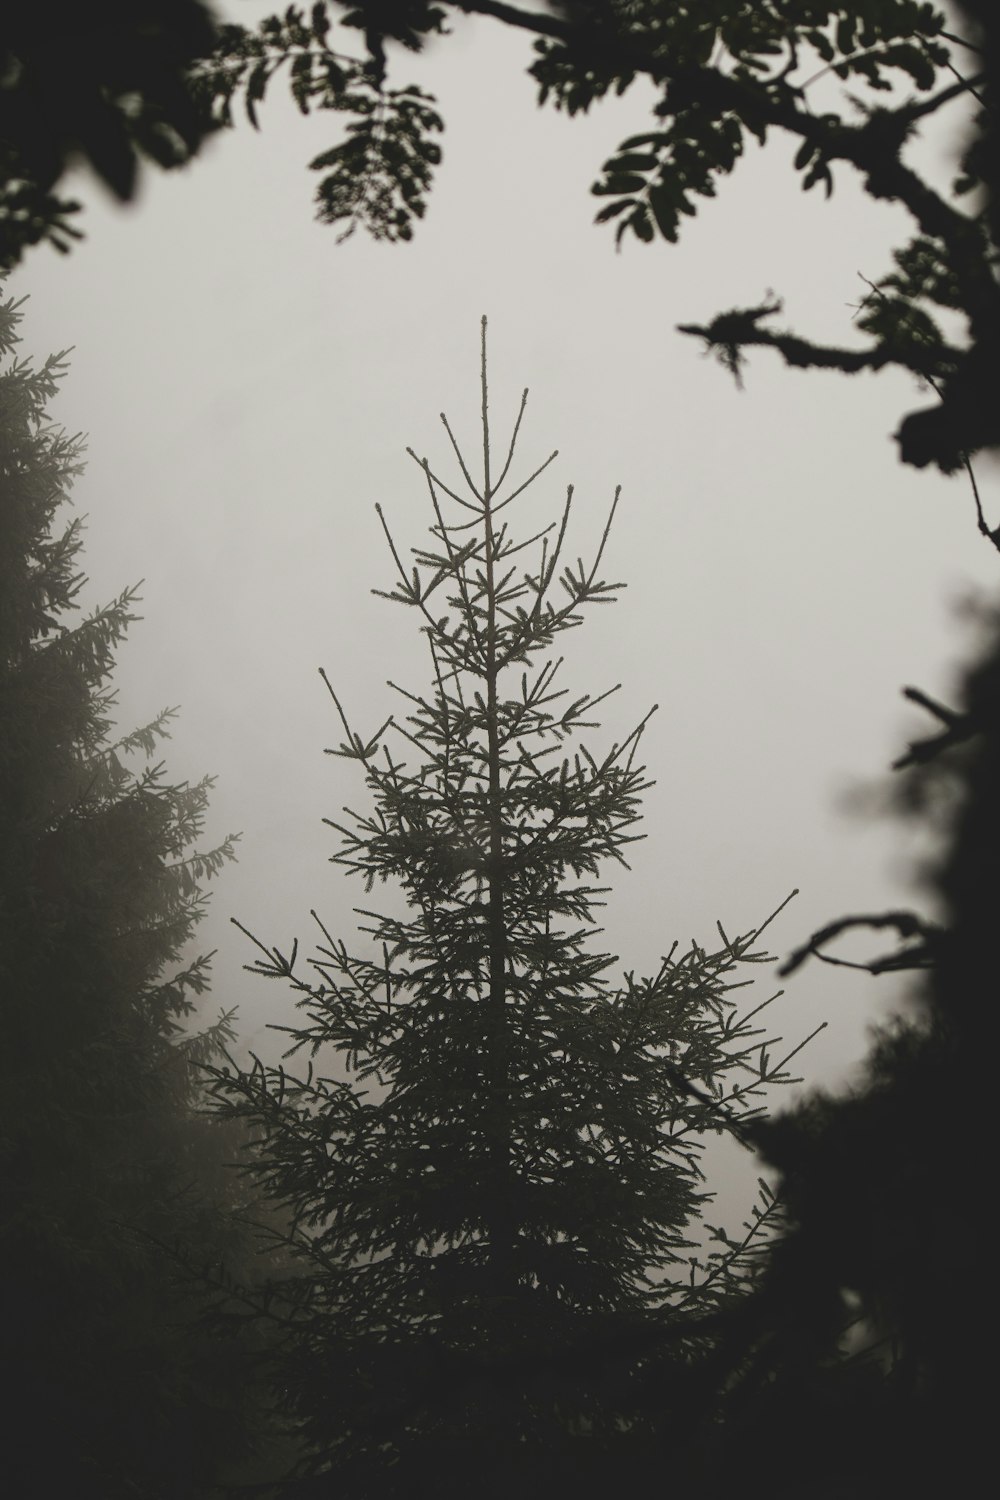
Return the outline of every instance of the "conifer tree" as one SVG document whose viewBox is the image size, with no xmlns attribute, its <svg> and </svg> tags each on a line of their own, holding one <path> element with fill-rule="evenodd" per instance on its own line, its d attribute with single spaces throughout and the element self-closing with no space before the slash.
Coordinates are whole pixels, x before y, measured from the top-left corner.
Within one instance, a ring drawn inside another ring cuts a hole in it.
<svg viewBox="0 0 1000 1500">
<path fill-rule="evenodd" d="M 233 838 L 204 853 L 198 847 L 211 782 L 171 783 L 151 759 L 172 715 L 113 740 L 109 681 L 116 646 L 134 617 L 135 589 L 83 619 L 79 613 L 81 519 L 62 524 L 59 514 L 82 467 L 82 441 L 52 423 L 47 413 L 67 364 L 62 354 L 36 366 L 17 355 L 21 302 L 0 301 L 0 1091 L 2 1095 L 0 1253 L 5 1485 L 22 1500 L 201 1497 L 247 1446 L 246 1383 L 237 1343 L 211 1343 L 197 1324 L 202 1304 L 169 1249 L 177 1241 L 193 1263 L 237 1256 L 251 1273 L 252 1251 L 231 1218 L 238 1201 L 223 1166 L 235 1143 L 195 1110 L 202 1092 L 197 1066 L 232 1035 L 229 1015 L 198 1035 L 188 1024 L 208 980 L 208 959 L 189 956 L 189 941 L 204 905 L 202 886 L 233 854 Z"/>
<path fill-rule="evenodd" d="M 740 1132 L 761 1110 L 764 1087 L 789 1075 L 759 1028 L 764 1003 L 743 1009 L 733 996 L 747 967 L 766 961 L 755 932 L 681 953 L 674 944 L 653 977 L 607 981 L 614 957 L 594 945 L 601 865 L 625 860 L 648 779 L 638 757 L 645 719 L 619 743 L 594 751 L 579 740 L 607 692 L 573 698 L 560 685 L 556 640 L 619 590 L 601 575 L 611 516 L 591 564 L 565 562 L 573 488 L 556 523 L 532 518 L 518 540 L 508 518 L 555 453 L 523 481 L 509 480 L 527 392 L 504 461 L 497 465 L 489 419 L 484 318 L 481 363 L 482 473 L 475 478 L 444 417 L 465 489 L 417 459 L 433 513 L 430 538 L 409 570 L 379 507 L 397 578 L 383 596 L 414 614 L 429 648 L 431 688 L 423 694 L 395 688 L 403 709 L 372 732 L 357 732 L 323 672 L 344 733 L 336 754 L 360 766 L 374 806 L 331 823 L 341 841 L 334 862 L 372 887 L 397 885 L 406 899 L 401 913 L 360 908 L 367 949 L 355 954 L 316 916 L 323 941 L 303 973 L 297 955 L 261 944 L 251 970 L 292 984 L 301 1016 L 285 1030 L 303 1065 L 212 1068 L 220 1110 L 247 1123 L 258 1147 L 248 1166 L 293 1216 L 289 1242 L 302 1274 L 271 1288 L 265 1310 L 286 1329 L 276 1380 L 310 1457 L 288 1481 L 288 1493 L 368 1497 L 591 1493 L 669 1450 L 677 1478 L 693 1432 L 710 1433 L 721 1376 L 712 1361 L 711 1319 L 746 1289 L 775 1208 L 765 1189 L 741 1240 L 724 1235 L 706 1253 L 693 1238 L 708 1199 L 700 1159 L 711 1132 Z"/>
</svg>

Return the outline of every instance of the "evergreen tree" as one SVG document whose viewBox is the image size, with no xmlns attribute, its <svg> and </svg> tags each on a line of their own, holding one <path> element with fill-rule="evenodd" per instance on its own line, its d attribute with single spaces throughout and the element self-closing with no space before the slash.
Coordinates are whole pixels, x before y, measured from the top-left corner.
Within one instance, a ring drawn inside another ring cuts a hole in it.
<svg viewBox="0 0 1000 1500">
<path fill-rule="evenodd" d="M 398 914 L 361 909 L 370 949 L 355 955 L 318 919 L 323 942 L 305 974 L 296 955 L 260 944 L 253 971 L 292 983 L 302 1015 L 287 1031 L 304 1067 L 213 1067 L 220 1109 L 246 1123 L 257 1145 L 248 1166 L 293 1217 L 288 1243 L 302 1274 L 271 1289 L 266 1311 L 286 1321 L 276 1382 L 309 1454 L 288 1492 L 368 1497 L 593 1493 L 669 1456 L 679 1478 L 695 1432 L 710 1434 L 722 1380 L 710 1337 L 713 1319 L 746 1291 L 775 1206 L 765 1191 L 742 1238 L 702 1251 L 692 1239 L 708 1200 L 700 1160 L 711 1132 L 742 1132 L 759 1111 L 765 1086 L 789 1075 L 758 1027 L 762 1006 L 740 1008 L 733 995 L 746 966 L 764 962 L 759 929 L 708 950 L 672 948 L 653 977 L 608 984 L 612 956 L 593 945 L 602 863 L 625 860 L 648 781 L 638 756 L 645 718 L 623 741 L 595 754 L 576 740 L 607 693 L 572 698 L 558 683 L 557 639 L 620 588 L 600 576 L 611 517 L 591 566 L 564 562 L 573 488 L 556 524 L 533 520 L 519 541 L 508 527 L 509 507 L 548 466 L 508 484 L 526 391 L 505 460 L 497 465 L 489 424 L 484 318 L 481 367 L 482 477 L 475 479 L 446 422 L 466 488 L 463 493 L 418 459 L 433 510 L 431 537 L 408 570 L 379 508 L 398 578 L 384 596 L 415 613 L 430 650 L 431 687 L 423 696 L 397 687 L 404 711 L 372 733 L 356 733 L 324 673 L 345 734 L 336 754 L 361 766 L 374 808 L 332 823 L 342 841 L 334 862 L 372 887 L 398 884 L 406 903 Z"/>
<path fill-rule="evenodd" d="M 248 1237 L 232 1222 L 239 1203 L 222 1165 L 236 1143 L 198 1113 L 200 1064 L 231 1036 L 229 1015 L 198 1036 L 188 1025 L 208 980 L 208 959 L 186 956 L 203 907 L 202 885 L 233 855 L 233 837 L 204 853 L 198 847 L 211 782 L 170 784 L 160 764 L 144 763 L 168 730 L 171 713 L 115 741 L 110 732 L 114 696 L 107 688 L 115 649 L 134 615 L 135 589 L 85 618 L 79 617 L 81 520 L 60 524 L 59 513 L 82 466 L 82 442 L 51 423 L 46 412 L 66 367 L 64 354 L 36 366 L 17 355 L 21 302 L 0 302 L 0 750 L 0 1088 L 2 1092 L 0 1254 L 6 1483 L 19 1497 L 197 1497 L 208 1493 L 214 1478 L 247 1447 L 247 1393 L 237 1343 L 213 1345 L 197 1325 L 201 1301 L 169 1249 L 178 1240 L 190 1262 L 238 1256 L 252 1275 Z"/>
</svg>

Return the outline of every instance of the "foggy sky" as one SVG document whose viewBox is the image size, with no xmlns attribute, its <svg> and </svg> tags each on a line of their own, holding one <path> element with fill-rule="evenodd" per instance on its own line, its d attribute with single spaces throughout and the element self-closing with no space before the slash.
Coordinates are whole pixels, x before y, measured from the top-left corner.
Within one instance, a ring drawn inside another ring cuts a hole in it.
<svg viewBox="0 0 1000 1500">
<path fill-rule="evenodd" d="M 624 136 L 647 126 L 651 92 L 642 87 L 573 121 L 535 106 L 528 39 L 489 22 L 454 19 L 455 34 L 418 57 L 391 55 L 393 82 L 417 82 L 437 95 L 446 121 L 445 158 L 412 245 L 374 245 L 360 231 L 344 246 L 314 220 L 308 159 L 337 138 L 338 117 L 303 120 L 275 84 L 256 135 L 244 121 L 178 175 L 146 174 L 138 207 L 122 211 L 82 177 L 87 240 L 67 258 L 36 249 L 7 289 L 29 295 L 22 350 L 37 356 L 76 345 L 56 415 L 71 430 L 89 432 L 89 471 L 73 493 L 89 520 L 84 557 L 92 606 L 144 577 L 142 623 L 134 627 L 117 676 L 124 729 L 177 702 L 184 711 L 164 754 L 172 778 L 218 773 L 208 840 L 241 829 L 240 861 L 219 878 L 198 947 L 219 949 L 208 1012 L 237 1003 L 243 1040 L 267 1048 L 262 1027 L 289 1014 L 283 991 L 240 974 L 251 956 L 230 915 L 276 944 L 311 943 L 310 905 L 349 943 L 364 892 L 326 862 L 336 843 L 320 820 L 364 798 L 355 769 L 322 753 L 340 731 L 316 668 L 324 665 L 359 730 L 376 727 L 395 706 L 386 677 L 420 692 L 429 680 L 415 620 L 369 594 L 393 575 L 373 506 L 380 501 L 402 547 L 422 540 L 429 519 L 425 489 L 405 445 L 451 472 L 441 409 L 474 455 L 477 441 L 479 315 L 490 317 L 491 408 L 500 443 L 528 385 L 518 473 L 526 476 L 554 446 L 561 453 L 515 522 L 522 529 L 556 513 L 568 482 L 577 488 L 576 555 L 591 553 L 617 482 L 624 492 L 604 575 L 629 584 L 620 602 L 565 639 L 569 681 L 593 692 L 623 682 L 595 748 L 621 735 L 657 701 L 643 756 L 655 780 L 631 874 L 614 871 L 607 940 L 626 967 L 648 973 L 676 939 L 712 943 L 715 921 L 743 932 L 799 887 L 772 938 L 782 954 L 835 916 L 915 902 L 901 830 L 844 816 L 844 790 L 877 777 L 925 722 L 898 697 L 907 682 L 948 699 L 966 644 L 951 607 L 968 589 L 992 585 L 996 557 L 978 535 L 965 481 L 901 468 L 890 435 L 902 414 L 927 400 L 906 377 L 791 373 L 761 350 L 750 359 L 744 391 L 673 326 L 781 293 L 787 325 L 818 340 L 849 341 L 852 306 L 909 234 L 904 214 L 867 201 L 845 167 L 831 202 L 801 191 L 789 168 L 794 147 L 777 137 L 745 159 L 673 246 L 628 244 L 616 255 L 611 227 L 594 227 L 590 182 Z M 847 1077 L 893 984 L 810 965 L 790 982 L 779 1017 L 791 1041 L 826 1018 L 829 1029 L 802 1062 L 809 1081 Z M 1000 520 L 997 469 L 979 473 L 991 525 Z M 953 142 L 939 132 L 919 159 L 941 169 Z M 227 12 L 246 22 L 272 7 L 232 4 Z"/>
</svg>

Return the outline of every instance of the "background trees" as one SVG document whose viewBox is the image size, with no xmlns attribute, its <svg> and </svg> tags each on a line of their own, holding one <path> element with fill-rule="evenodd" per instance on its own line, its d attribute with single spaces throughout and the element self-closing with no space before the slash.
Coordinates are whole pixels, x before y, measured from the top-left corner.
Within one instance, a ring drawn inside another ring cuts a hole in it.
<svg viewBox="0 0 1000 1500">
<path fill-rule="evenodd" d="M 373 732 L 356 732 L 330 687 L 344 733 L 337 754 L 359 762 L 375 806 L 330 822 L 342 841 L 336 861 L 367 886 L 401 886 L 405 910 L 360 910 L 371 947 L 357 956 L 318 919 L 323 942 L 304 975 L 296 955 L 260 944 L 255 971 L 292 984 L 302 1018 L 286 1029 L 301 1068 L 212 1066 L 220 1109 L 247 1126 L 257 1148 L 247 1167 L 292 1217 L 288 1243 L 300 1275 L 270 1288 L 266 1308 L 287 1320 L 276 1380 L 308 1455 L 288 1492 L 374 1495 L 602 1493 L 611 1482 L 638 1482 L 667 1462 L 677 1479 L 699 1472 L 729 1371 L 714 1356 L 711 1329 L 751 1283 L 774 1209 L 766 1190 L 743 1236 L 699 1248 L 697 1221 L 709 1201 L 699 1160 L 710 1133 L 741 1133 L 760 1112 L 763 1087 L 789 1074 L 759 1025 L 764 1002 L 748 1009 L 733 998 L 745 965 L 763 962 L 758 930 L 706 950 L 670 951 L 652 977 L 608 985 L 612 956 L 593 947 L 601 864 L 624 859 L 647 780 L 637 757 L 644 720 L 622 742 L 596 753 L 579 739 L 605 697 L 561 687 L 557 639 L 618 589 L 601 576 L 611 516 L 592 564 L 567 562 L 573 487 L 558 522 L 534 516 L 515 534 L 508 511 L 551 459 L 524 480 L 510 474 L 524 400 L 502 463 L 489 427 L 484 319 L 481 376 L 483 474 L 475 479 L 446 422 L 465 486 L 459 490 L 418 459 L 434 513 L 430 539 L 406 566 L 380 509 L 397 576 L 385 597 L 414 611 L 430 652 L 430 690 L 396 689 L 403 709 Z"/>
<path fill-rule="evenodd" d="M 7 298 L 0 306 L 0 842 L 0 979 L 3 1197 L 0 1232 L 7 1480 L 23 1496 L 138 1494 L 168 1498 L 201 1495 L 251 1447 L 254 1391 L 239 1344 L 211 1341 L 198 1329 L 202 1290 L 187 1272 L 229 1255 L 254 1278 L 252 1243 L 237 1221 L 241 1201 L 223 1167 L 235 1139 L 198 1114 L 199 1065 L 231 1035 L 231 1014 L 198 1035 L 188 1025 L 208 981 L 208 958 L 190 956 L 189 942 L 204 905 L 203 886 L 234 855 L 233 835 L 211 850 L 199 847 L 211 781 L 172 784 L 152 758 L 173 713 L 116 740 L 110 733 L 114 696 L 107 687 L 116 646 L 134 617 L 135 589 L 82 619 L 75 604 L 86 580 L 78 570 L 82 522 L 59 516 L 81 466 L 83 443 L 50 422 L 47 411 L 67 366 L 62 354 L 35 366 L 18 352 L 21 304 Z"/>
</svg>

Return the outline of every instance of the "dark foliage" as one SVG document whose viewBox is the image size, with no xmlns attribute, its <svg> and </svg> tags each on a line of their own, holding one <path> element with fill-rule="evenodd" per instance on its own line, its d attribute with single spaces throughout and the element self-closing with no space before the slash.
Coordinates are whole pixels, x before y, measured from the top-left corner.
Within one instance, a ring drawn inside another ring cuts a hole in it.
<svg viewBox="0 0 1000 1500">
<path fill-rule="evenodd" d="M 0 1373 L 5 1415 L 4 1482 L 20 1500 L 140 1495 L 150 1500 L 195 1500 L 251 1451 L 257 1394 L 247 1373 L 246 1343 L 212 1340 L 198 1327 L 205 1296 L 193 1273 L 226 1256 L 254 1277 L 252 1242 L 237 1220 L 244 1204 L 224 1166 L 240 1139 L 199 1114 L 199 1068 L 230 1036 L 229 1016 L 199 1035 L 186 1025 L 207 985 L 208 959 L 186 956 L 203 905 L 202 886 L 233 854 L 233 838 L 207 853 L 197 849 L 211 782 L 173 785 L 150 759 L 172 716 L 113 741 L 109 681 L 115 647 L 133 618 L 134 589 L 84 619 L 79 616 L 81 521 L 58 522 L 81 462 L 82 442 L 50 423 L 46 412 L 66 365 L 60 354 L 37 366 L 17 355 L 20 303 L 0 303 L 0 979 L 3 1198 L 0 1207 Z"/>
<path fill-rule="evenodd" d="M 780 130 L 800 142 L 795 164 L 806 190 L 820 184 L 830 197 L 840 166 L 858 172 L 870 197 L 902 204 L 914 222 L 913 240 L 897 253 L 895 270 L 869 286 L 856 323 L 868 341 L 859 347 L 829 347 L 763 326 L 764 308 L 738 310 L 682 331 L 701 336 L 737 375 L 746 348 L 773 346 L 793 365 L 854 371 L 902 366 L 935 390 L 938 401 L 905 417 L 897 435 L 903 461 L 953 472 L 979 449 L 1000 443 L 998 403 L 991 398 L 1000 370 L 1000 290 L 997 283 L 997 240 L 977 191 L 989 178 L 995 131 L 990 76 L 983 63 L 996 39 L 954 36 L 934 5 L 913 0 L 775 0 L 753 5 L 731 0 L 676 7 L 659 0 L 569 0 L 551 12 L 525 11 L 497 0 L 464 0 L 453 8 L 489 16 L 536 36 L 533 74 L 541 97 L 574 115 L 646 76 L 661 93 L 650 130 L 629 138 L 607 162 L 593 192 L 607 200 L 596 218 L 615 222 L 617 238 L 677 240 L 684 217 L 733 170 L 750 142 Z M 251 117 L 272 75 L 287 63 L 297 102 L 354 114 L 345 142 L 316 158 L 315 169 L 333 169 L 318 191 L 320 218 L 352 228 L 359 222 L 380 238 L 408 238 L 413 214 L 420 215 L 439 151 L 428 135 L 442 124 L 418 89 L 386 90 L 384 41 L 396 38 L 415 51 L 423 38 L 440 30 L 447 8 L 387 4 L 354 5 L 343 24 L 364 31 L 369 53 L 363 62 L 338 55 L 330 46 L 330 6 L 315 4 L 309 19 L 293 8 L 254 32 L 226 27 L 211 65 L 199 71 L 200 85 L 226 114 L 235 89 L 242 89 Z M 906 144 L 927 121 L 960 97 L 978 103 L 978 113 L 952 194 L 941 194 L 906 163 Z M 810 90 L 823 79 L 843 82 L 837 108 L 814 109 Z M 941 309 L 963 314 L 966 326 L 958 340 L 945 338 L 936 316 Z"/>
<path fill-rule="evenodd" d="M 412 218 L 425 212 L 425 196 L 441 151 L 431 136 L 444 128 L 430 98 L 417 87 L 386 88 L 383 41 L 391 36 L 416 49 L 420 41 L 412 25 L 434 30 L 442 12 L 422 6 L 383 6 L 378 12 L 381 31 L 365 24 L 365 16 L 376 6 L 352 8 L 342 26 L 363 29 L 371 52 L 362 60 L 329 46 L 331 24 L 326 5 L 316 4 L 309 15 L 291 6 L 282 17 L 267 18 L 255 33 L 236 25 L 221 26 L 214 52 L 193 70 L 192 87 L 202 106 L 220 125 L 231 125 L 233 100 L 241 98 L 249 122 L 258 129 L 258 109 L 275 75 L 285 73 L 298 108 L 304 115 L 317 108 L 348 117 L 344 140 L 315 157 L 310 168 L 323 174 L 317 189 L 318 219 L 340 225 L 343 240 L 361 223 L 375 239 L 408 240 L 412 234 Z"/>
<path fill-rule="evenodd" d="M 371 947 L 355 955 L 325 928 L 309 975 L 291 953 L 261 944 L 253 971 L 293 985 L 302 1019 L 284 1029 L 300 1065 L 213 1068 L 220 1108 L 249 1128 L 259 1152 L 247 1165 L 293 1220 L 287 1244 L 299 1274 L 271 1285 L 260 1311 L 284 1329 L 275 1378 L 307 1457 L 282 1490 L 291 1496 L 413 1497 L 594 1495 L 651 1477 L 665 1463 L 678 1481 L 701 1471 L 731 1369 L 717 1354 L 714 1335 L 748 1294 L 776 1207 L 767 1190 L 740 1236 L 715 1229 L 707 1251 L 696 1241 L 708 1201 L 700 1159 L 711 1133 L 745 1136 L 766 1083 L 788 1079 L 787 1061 L 760 1032 L 760 1010 L 737 1004 L 743 966 L 763 961 L 757 930 L 707 949 L 670 950 L 652 977 L 608 984 L 613 957 L 594 946 L 599 867 L 625 857 L 647 781 L 637 756 L 642 727 L 598 754 L 578 741 L 606 693 L 573 697 L 558 685 L 557 638 L 618 589 L 600 576 L 608 529 L 592 565 L 564 562 L 573 489 L 557 522 L 534 519 L 517 540 L 507 510 L 533 480 L 506 482 L 515 448 L 497 465 L 488 425 L 484 326 L 482 396 L 484 474 L 474 479 L 458 448 L 461 490 L 418 460 L 434 512 L 430 540 L 406 567 L 383 519 L 397 574 L 386 597 L 410 610 L 429 641 L 431 687 L 425 696 L 397 688 L 403 710 L 372 733 L 355 733 L 334 697 L 345 735 L 336 753 L 359 764 L 375 806 L 331 823 L 342 839 L 335 861 L 366 884 L 399 886 L 405 914 L 360 910 Z"/>
<path fill-rule="evenodd" d="M 192 62 L 212 50 L 216 36 L 208 8 L 198 0 L 96 0 L 86 5 L 63 4 L 56 0 L 9 0 L 0 32 L 0 268 L 14 265 L 27 247 L 45 241 L 64 251 L 79 234 L 73 222 L 80 205 L 56 192 L 68 165 L 86 161 L 119 200 L 132 198 L 141 157 L 168 168 L 185 163 L 196 153 L 211 123 L 196 106 L 186 76 Z"/>
<path fill-rule="evenodd" d="M 82 152 L 121 198 L 130 196 L 139 151 L 167 166 L 189 159 L 208 130 L 230 124 L 239 97 L 253 126 L 272 79 L 284 72 L 301 112 L 320 108 L 346 117 L 344 137 L 316 157 L 318 217 L 349 235 L 359 224 L 379 240 L 408 240 L 425 209 L 443 126 L 432 98 L 416 85 L 388 87 L 385 45 L 394 42 L 416 53 L 455 10 L 484 15 L 534 35 L 539 98 L 575 114 L 646 76 L 660 92 L 650 129 L 628 139 L 606 163 L 593 191 L 607 201 L 596 217 L 641 242 L 678 238 L 681 224 L 735 167 L 749 142 L 779 130 L 799 141 L 795 165 L 806 190 L 820 184 L 830 197 L 841 166 L 858 172 L 870 197 L 901 204 L 913 221 L 913 239 L 896 256 L 896 268 L 869 286 L 856 324 L 868 341 L 859 347 L 829 347 L 763 326 L 761 309 L 742 309 L 682 330 L 702 337 L 737 374 L 746 348 L 769 345 L 798 367 L 859 371 L 901 365 L 935 390 L 936 404 L 905 416 L 897 434 L 903 462 L 953 472 L 978 450 L 1000 443 L 1000 414 L 991 394 L 1000 379 L 1000 300 L 996 214 L 977 193 L 995 171 L 995 15 L 985 0 L 968 5 L 969 35 L 949 33 L 943 14 L 924 0 L 766 0 L 702 0 L 696 7 L 646 0 L 566 0 L 551 11 L 526 11 L 496 0 L 437 5 L 424 0 L 319 0 L 307 11 L 293 5 L 254 28 L 212 24 L 197 0 L 167 7 L 146 0 L 140 11 L 106 0 L 73 23 L 52 20 L 46 7 L 16 6 L 0 83 L 0 180 L 0 261 L 15 262 L 25 247 L 45 238 L 65 249 L 74 207 L 53 195 L 66 162 Z M 975 101 L 979 109 L 952 193 L 942 194 L 906 163 L 906 145 L 924 123 L 959 98 Z M 814 109 L 810 90 L 823 79 L 843 83 L 836 108 Z M 943 310 L 961 313 L 966 325 L 958 339 L 944 337 L 937 316 Z"/>
<path fill-rule="evenodd" d="M 370 1125 L 374 1107 L 329 1082 L 256 1072 L 227 1084 L 270 1146 L 286 1151 L 272 1185 L 303 1217 L 296 1235 L 307 1275 L 272 1292 L 289 1333 L 288 1408 L 307 1423 L 317 1486 L 326 1492 L 324 1465 L 335 1461 L 363 1493 L 388 1452 L 406 1451 L 438 1489 L 440 1448 L 512 1398 L 537 1414 L 593 1400 L 602 1415 L 629 1410 L 632 1464 L 647 1437 L 650 1477 L 670 1459 L 672 1483 L 748 1489 L 740 1460 L 750 1442 L 778 1454 L 757 1489 L 770 1495 L 896 1496 L 966 1492 L 990 1461 L 980 1343 L 993 1313 L 977 1143 L 991 1139 L 987 1070 L 994 1022 L 991 937 L 997 908 L 997 648 L 991 645 L 955 713 L 910 690 L 936 717 L 940 730 L 900 758 L 906 795 L 924 810 L 939 805 L 951 835 L 937 883 L 947 909 L 944 923 L 897 911 L 835 920 L 792 957 L 835 960 L 829 946 L 848 925 L 895 929 L 906 946 L 867 965 L 874 972 L 911 967 L 925 972 L 910 1013 L 882 1035 L 863 1081 L 846 1098 L 816 1098 L 786 1119 L 744 1126 L 781 1174 L 792 1218 L 761 1285 L 720 1321 L 703 1306 L 699 1330 L 622 1326 L 619 1308 L 608 1326 L 544 1352 L 505 1349 L 506 1321 L 482 1370 L 483 1335 L 427 1344 L 415 1361 L 385 1330 L 410 1325 L 387 1305 L 385 1324 L 342 1337 L 351 1259 L 321 1260 L 330 1202 L 310 1194 L 308 1169 L 328 1158 L 315 1119 L 345 1111 Z M 687 325 L 739 380 L 751 348 L 772 348 L 790 365 L 855 373 L 899 366 L 935 395 L 901 422 L 897 436 L 903 461 L 971 474 L 971 454 L 1000 443 L 1000 196 L 996 98 L 1000 23 L 992 0 L 965 0 L 966 31 L 956 35 L 932 5 L 896 0 L 665 3 L 661 0 L 592 0 L 531 13 L 495 0 L 438 8 L 361 2 L 341 22 L 364 40 L 364 56 L 333 50 L 329 6 L 287 11 L 255 31 L 223 27 L 187 72 L 198 118 L 225 125 L 238 96 L 253 123 L 272 76 L 286 70 L 298 105 L 343 113 L 347 138 L 317 159 L 320 217 L 388 239 L 407 239 L 431 182 L 441 121 L 419 89 L 386 87 L 386 41 L 417 50 L 453 9 L 492 16 L 537 38 L 532 70 L 542 97 L 574 114 L 647 76 L 660 92 L 652 122 L 610 157 L 595 190 L 620 241 L 669 239 L 737 164 L 748 143 L 778 130 L 796 138 L 801 185 L 834 195 L 840 173 L 857 172 L 871 197 L 903 205 L 914 228 L 887 271 L 865 285 L 853 346 L 827 346 L 775 325 L 780 298 Z M 954 101 L 977 105 L 952 192 L 940 193 L 907 164 L 908 141 Z M 343 982 L 346 951 L 333 945 L 319 962 L 320 986 L 296 979 L 291 960 L 266 949 L 265 965 L 298 983 L 313 1016 L 295 1040 L 350 1050 L 351 1036 L 329 1028 L 329 962 Z M 688 1468 L 677 1457 L 719 1390 L 726 1370 L 725 1424 Z M 626 1354 L 628 1401 L 591 1381 L 586 1349 Z M 417 1199 L 395 1200 L 397 1173 L 376 1204 L 417 1225 Z M 463 1482 L 482 1478 L 483 1443 L 455 1449 Z M 389 959 L 362 969 L 361 995 L 375 1007 L 375 978 L 392 986 Z M 834 108 L 814 109 L 810 92 L 821 77 L 844 84 Z M 17 248 L 60 227 L 46 199 Z M 333 1402 L 316 1407 L 319 1388 L 354 1402 L 353 1428 Z M 666 1075 L 708 1109 L 697 1073 Z M 549 1490 L 568 1482 L 572 1459 L 560 1448 Z M 541 1400 L 523 1395 L 527 1370 L 550 1381 Z M 583 1465 L 598 1489 L 612 1482 L 589 1454 Z M 381 1059 L 398 1039 L 387 1034 L 365 1033 Z M 620 1483 L 622 1455 L 610 1438 L 604 1457 Z M 367 770 L 379 738 L 351 744 Z M 499 1483 L 524 1486 L 525 1474 L 498 1464 Z M 459 1278 L 431 1315 L 466 1296 Z M 1000 546 L 975 494 L 980 532 Z M 432 1403 L 457 1390 L 448 1418 Z M 413 1271 L 421 1317 L 428 1292 Z"/>
<path fill-rule="evenodd" d="M 985 1342 L 995 1320 L 987 1161 L 993 1141 L 991 1077 L 996 1020 L 995 931 L 1000 882 L 1000 620 L 992 618 L 986 647 L 967 680 L 964 711 L 975 732 L 912 761 L 891 792 L 890 803 L 935 828 L 946 844 L 932 873 L 944 920 L 933 926 L 900 912 L 883 919 L 905 932 L 934 930 L 934 944 L 915 965 L 911 951 L 898 966 L 925 969 L 907 1012 L 881 1030 L 863 1078 L 845 1096 L 816 1095 L 790 1114 L 754 1125 L 754 1137 L 780 1178 L 790 1222 L 774 1250 L 756 1305 L 743 1327 L 744 1368 L 730 1406 L 722 1487 L 738 1478 L 744 1441 L 778 1444 L 797 1475 L 795 1488 L 771 1493 L 854 1497 L 975 1493 L 992 1453 L 989 1380 L 984 1376 Z M 814 938 L 817 957 L 836 931 Z M 893 967 L 886 959 L 874 961 L 874 973 Z"/>
</svg>

